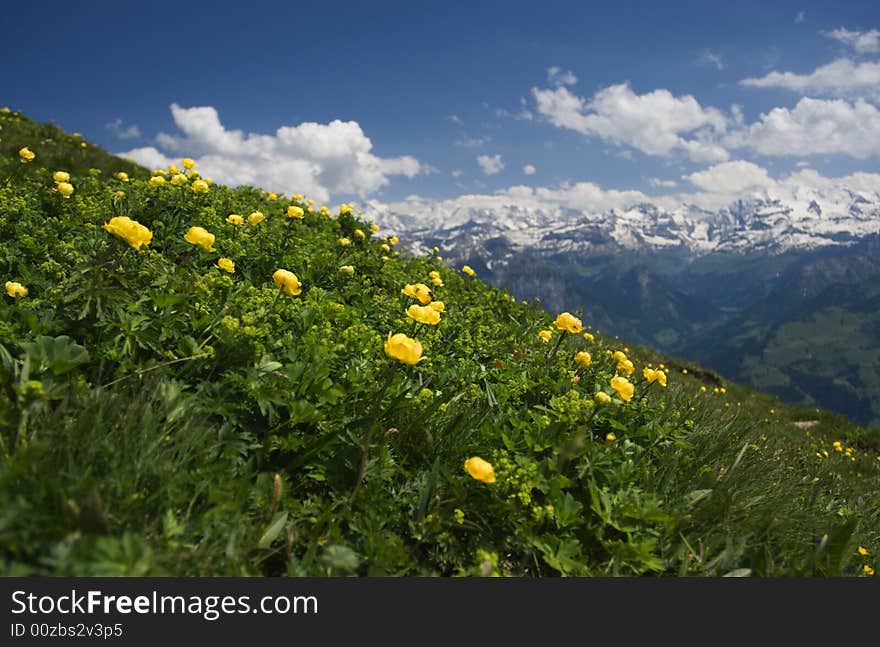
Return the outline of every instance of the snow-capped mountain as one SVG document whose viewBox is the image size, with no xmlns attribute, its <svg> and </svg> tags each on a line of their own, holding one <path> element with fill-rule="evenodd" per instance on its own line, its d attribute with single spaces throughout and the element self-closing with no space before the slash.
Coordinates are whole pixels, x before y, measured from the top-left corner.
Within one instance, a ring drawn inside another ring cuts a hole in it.
<svg viewBox="0 0 880 647">
<path fill-rule="evenodd" d="M 586 211 L 563 206 L 531 204 L 494 195 L 484 200 L 459 200 L 434 203 L 417 202 L 410 205 L 376 208 L 368 207 L 367 214 L 386 231 L 405 236 L 409 248 L 418 253 L 439 244 L 447 255 L 460 257 L 492 240 L 511 249 L 534 249 L 546 252 L 605 252 L 621 248 L 631 250 L 675 250 L 695 258 L 713 253 L 762 251 L 770 253 L 814 249 L 832 245 L 849 245 L 867 235 L 880 231 L 880 193 L 837 188 L 825 191 L 810 190 L 786 199 L 763 196 L 739 199 L 715 211 L 685 203 L 667 208 L 646 202 L 599 212 Z"/>
</svg>

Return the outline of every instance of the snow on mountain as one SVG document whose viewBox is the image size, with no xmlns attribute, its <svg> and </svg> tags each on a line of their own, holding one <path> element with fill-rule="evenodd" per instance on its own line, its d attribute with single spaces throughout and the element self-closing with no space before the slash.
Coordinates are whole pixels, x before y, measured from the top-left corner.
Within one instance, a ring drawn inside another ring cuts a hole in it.
<svg viewBox="0 0 880 647">
<path fill-rule="evenodd" d="M 689 256 L 700 256 L 715 252 L 752 252 L 780 253 L 795 249 L 806 250 L 832 245 L 848 245 L 867 235 L 880 231 L 880 192 L 853 191 L 842 187 L 799 188 L 786 197 L 753 196 L 733 201 L 720 209 L 712 210 L 685 202 L 662 206 L 647 201 L 600 211 L 578 209 L 550 202 L 541 204 L 534 200 L 517 200 L 517 195 L 467 196 L 452 201 L 434 202 L 414 199 L 392 207 L 370 202 L 364 211 L 385 231 L 404 236 L 412 252 L 424 252 L 439 243 L 450 256 L 464 258 L 468 249 L 478 249 L 492 242 L 510 249 L 536 248 L 546 252 L 574 252 L 595 253 L 623 248 L 629 250 L 677 250 Z"/>
</svg>

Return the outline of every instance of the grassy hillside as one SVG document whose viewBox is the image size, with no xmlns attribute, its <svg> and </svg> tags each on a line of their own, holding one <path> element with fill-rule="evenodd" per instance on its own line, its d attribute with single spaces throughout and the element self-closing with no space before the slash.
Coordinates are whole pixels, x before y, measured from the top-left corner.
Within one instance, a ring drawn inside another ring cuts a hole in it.
<svg viewBox="0 0 880 647">
<path fill-rule="evenodd" d="M 412 258 L 396 252 L 396 238 L 379 239 L 349 204 L 326 209 L 303 196 L 272 195 L 253 187 L 230 189 L 199 178 L 196 169 L 150 174 L 93 150 L 100 173 L 73 164 L 82 150 L 76 138 L 3 112 L 0 180 L 0 276 L 7 287 L 0 302 L 0 570 L 5 575 L 439 575 L 871 576 L 880 550 L 880 455 L 877 436 L 821 409 L 794 409 L 686 362 L 626 343 L 626 331 L 593 331 L 587 321 L 522 302 L 432 255 Z M 27 146 L 35 158 L 21 162 L 20 148 Z"/>
</svg>

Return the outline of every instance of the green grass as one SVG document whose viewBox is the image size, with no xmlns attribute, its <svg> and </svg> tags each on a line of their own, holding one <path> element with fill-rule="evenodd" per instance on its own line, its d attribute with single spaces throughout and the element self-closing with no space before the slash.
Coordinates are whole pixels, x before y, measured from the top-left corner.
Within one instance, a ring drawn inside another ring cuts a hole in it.
<svg viewBox="0 0 880 647">
<path fill-rule="evenodd" d="M 824 410 L 797 409 L 688 362 L 630 344 L 607 330 L 592 341 L 555 329 L 555 315 L 447 267 L 437 256 L 415 257 L 395 252 L 392 239 L 376 239 L 369 223 L 340 208 L 288 219 L 289 204 L 308 210 L 307 197 L 272 196 L 254 187 L 212 187 L 195 193 L 192 175 L 183 186 L 150 186 L 146 169 L 133 168 L 94 147 L 88 149 L 100 173 L 76 165 L 80 140 L 12 113 L 4 113 L 0 173 L 0 277 L 26 286 L 28 295 L 0 299 L 0 569 L 5 575 L 368 576 L 634 576 L 863 576 L 878 565 L 880 464 L 877 435 Z M 438 272 L 444 284 L 431 286 L 445 307 L 438 325 L 418 324 L 405 313 L 415 301 L 401 292 L 405 284 L 431 283 L 430 272 Z M 151 242 L 137 251 L 102 227 L 115 216 L 130 216 L 152 231 Z M 422 342 L 425 359 L 408 366 L 384 352 L 389 333 L 404 333 Z M 622 349 L 633 363 L 634 397 L 623 401 L 610 387 L 619 364 L 609 354 Z M 299 295 L 282 293 L 271 278 L 278 267 L 294 272 L 303 285 Z M 477 481 L 463 465 L 473 455 L 492 463 L 495 481 Z M 215 234 L 214 251 L 205 251 L 183 239 L 193 225 Z M 75 192 L 67 199 L 55 193 L 52 171 L 68 170 Z M 664 364 L 669 385 L 648 384 L 641 370 Z M 232 225 L 228 214 L 264 213 L 260 225 Z M 577 351 L 590 351 L 593 363 L 583 368 L 573 361 Z M 23 165 L 17 155 L 27 145 L 38 157 Z M 232 275 L 216 266 L 222 256 L 236 262 Z M 597 391 L 613 397 L 609 404 L 597 404 Z M 536 333 L 553 328 L 549 344 Z"/>
</svg>

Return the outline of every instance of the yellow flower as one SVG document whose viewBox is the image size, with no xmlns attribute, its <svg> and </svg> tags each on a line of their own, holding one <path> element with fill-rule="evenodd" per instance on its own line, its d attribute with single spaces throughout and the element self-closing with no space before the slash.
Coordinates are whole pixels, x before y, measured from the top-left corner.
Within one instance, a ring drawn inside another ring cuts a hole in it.
<svg viewBox="0 0 880 647">
<path fill-rule="evenodd" d="M 363 241 L 366 237 L 365 233 L 360 229 L 355 229 L 354 233 L 357 238 Z"/>
<path fill-rule="evenodd" d="M 869 565 L 868 566 L 867 564 L 863 566 L 863 570 L 865 574 L 869 576 L 873 576 L 875 573 L 874 569 Z"/>
<path fill-rule="evenodd" d="M 180 173 L 180 169 L 175 165 L 169 165 L 168 168 L 169 173 L 173 174 L 178 174 Z"/>
<path fill-rule="evenodd" d="M 376 224 L 372 224 L 370 228 L 372 233 L 377 233 L 380 229 L 380 227 Z"/>
<path fill-rule="evenodd" d="M 287 295 L 297 296 L 301 294 L 301 284 L 297 276 L 288 270 L 282 269 L 278 269 L 273 274 L 273 279 L 276 285 L 284 291 Z"/>
<path fill-rule="evenodd" d="M 70 178 L 69 172 L 61 171 L 57 171 L 53 173 L 53 179 L 56 183 L 69 182 Z"/>
<path fill-rule="evenodd" d="M 657 370 L 657 381 L 661 386 L 666 387 L 667 385 L 667 377 L 665 371 Z"/>
<path fill-rule="evenodd" d="M 80 145 L 81 148 L 85 148 L 87 147 L 87 143 L 85 142 L 81 142 Z"/>
<path fill-rule="evenodd" d="M 560 331 L 566 331 L 572 333 L 580 333 L 582 330 L 582 321 L 567 312 L 564 312 L 556 317 L 555 324 Z"/>
<path fill-rule="evenodd" d="M 409 337 L 402 333 L 389 334 L 388 338 L 385 343 L 384 348 L 385 353 L 390 357 L 409 365 L 414 365 L 425 358 L 422 356 L 423 348 L 420 342 Z"/>
<path fill-rule="evenodd" d="M 126 241 L 132 247 L 139 250 L 142 245 L 149 244 L 152 238 L 152 234 L 148 228 L 126 216 L 118 216 L 110 219 L 110 221 L 102 226 L 106 231 L 119 237 Z"/>
<path fill-rule="evenodd" d="M 701 386 L 699 391 L 705 393 L 707 390 L 705 386 Z"/>
<path fill-rule="evenodd" d="M 859 545 L 858 549 L 858 553 L 863 556 L 867 556 L 870 552 L 865 548 Z"/>
<path fill-rule="evenodd" d="M 166 182 L 165 177 L 160 175 L 150 177 L 149 184 L 154 187 L 163 186 Z"/>
<path fill-rule="evenodd" d="M 244 220 L 241 215 L 235 214 L 229 214 L 226 219 L 228 223 L 237 226 L 243 225 Z"/>
<path fill-rule="evenodd" d="M 437 287 L 442 287 L 444 284 L 441 278 L 437 277 L 436 278 L 432 278 L 432 284 Z"/>
<path fill-rule="evenodd" d="M 234 273 L 235 269 L 235 264 L 231 259 L 223 257 L 217 260 L 217 266 L 222 269 L 229 273 Z"/>
<path fill-rule="evenodd" d="M 464 466 L 469 475 L 476 480 L 489 484 L 496 482 L 493 466 L 483 459 L 477 456 L 473 456 L 465 461 Z"/>
<path fill-rule="evenodd" d="M 312 199 L 308 199 L 307 202 L 308 205 L 314 205 L 314 200 Z"/>
<path fill-rule="evenodd" d="M 188 183 L 187 177 L 180 173 L 175 173 L 172 177 L 170 181 L 172 185 L 177 186 L 181 186 Z"/>
<path fill-rule="evenodd" d="M 584 367 L 588 366 L 592 363 L 592 359 L 590 353 L 585 351 L 579 351 L 575 356 L 575 362 L 580 365 Z"/>
<path fill-rule="evenodd" d="M 611 396 L 604 392 L 600 391 L 595 394 L 594 398 L 598 403 L 603 404 L 609 404 L 612 400 Z"/>
<path fill-rule="evenodd" d="M 548 330 L 542 330 L 537 333 L 538 336 L 545 342 L 549 342 L 552 336 L 552 330 L 546 329 Z"/>
<path fill-rule="evenodd" d="M 608 434 L 607 432 L 605 439 L 607 444 L 611 444 L 616 441 L 616 436 L 613 432 L 609 432 Z"/>
<path fill-rule="evenodd" d="M 270 192 L 268 195 L 268 199 L 271 201 L 276 201 L 278 198 L 277 194 L 273 192 Z"/>
<path fill-rule="evenodd" d="M 349 265 L 345 265 L 340 267 L 339 268 L 339 272 L 344 275 L 348 276 L 352 276 L 355 271 L 353 266 Z"/>
<path fill-rule="evenodd" d="M 304 218 L 304 211 L 301 207 L 290 205 L 287 209 L 287 213 L 288 217 L 300 219 Z"/>
<path fill-rule="evenodd" d="M 295 201 L 300 202 L 302 201 L 303 197 L 301 194 L 295 194 L 292 199 Z"/>
<path fill-rule="evenodd" d="M 725 387 L 721 387 L 720 389 L 720 393 L 725 394 L 727 391 Z"/>
<path fill-rule="evenodd" d="M 584 332 L 586 333 L 583 333 L 583 337 L 586 341 L 590 342 L 594 342 L 594 335 L 588 332 Z"/>
<path fill-rule="evenodd" d="M 181 165 L 186 169 L 191 169 L 195 166 L 195 162 L 193 159 L 189 158 L 185 158 L 181 161 Z"/>
<path fill-rule="evenodd" d="M 612 355 L 612 358 L 618 362 L 618 363 L 627 361 L 627 357 L 624 352 L 623 352 L 619 350 L 618 351 L 614 351 Z"/>
<path fill-rule="evenodd" d="M 215 241 L 215 236 L 203 228 L 201 227 L 195 226 L 190 228 L 184 237 L 187 242 L 200 247 L 207 252 L 214 252 L 215 250 L 213 246 Z"/>
<path fill-rule="evenodd" d="M 687 375 L 688 373 L 688 369 L 685 368 L 681 370 L 682 374 Z"/>
<path fill-rule="evenodd" d="M 353 205 L 347 204 L 341 204 L 339 208 L 339 214 L 350 214 L 353 210 Z"/>
<path fill-rule="evenodd" d="M 346 247 L 351 245 L 351 241 L 348 237 L 343 237 L 338 240 L 338 244 L 343 247 Z"/>
<path fill-rule="evenodd" d="M 390 250 L 390 246 L 384 243 L 380 246 L 381 251 L 386 252 L 384 253 L 388 253 L 392 250 Z"/>
<path fill-rule="evenodd" d="M 24 147 L 19 150 L 20 163 L 27 163 L 32 161 L 35 159 L 35 155 L 28 147 Z"/>
<path fill-rule="evenodd" d="M 433 300 L 433 294 L 429 287 L 421 283 L 415 284 L 408 284 L 402 289 L 402 293 L 410 297 L 418 299 L 422 305 L 426 305 Z"/>
<path fill-rule="evenodd" d="M 20 283 L 11 281 L 7 281 L 5 284 L 5 288 L 8 295 L 9 296 L 14 298 L 27 296 L 29 290 Z"/>
<path fill-rule="evenodd" d="M 634 385 L 625 378 L 616 375 L 610 382 L 611 387 L 621 399 L 628 402 L 632 398 L 634 391 Z"/>
<path fill-rule="evenodd" d="M 74 191 L 73 185 L 67 182 L 59 182 L 56 186 L 56 191 L 62 196 L 66 198 L 70 196 Z"/>
<path fill-rule="evenodd" d="M 625 373 L 627 375 L 631 375 L 634 371 L 634 366 L 631 360 L 626 359 L 622 362 L 619 362 L 617 366 L 617 371 L 621 373 Z"/>
<path fill-rule="evenodd" d="M 193 182 L 191 189 L 194 193 L 207 193 L 209 190 L 209 186 L 207 182 L 200 179 Z"/>
<path fill-rule="evenodd" d="M 388 241 L 391 246 L 394 246 L 398 244 L 399 240 L 397 236 L 392 236 L 388 238 Z"/>
<path fill-rule="evenodd" d="M 432 301 L 427 305 L 438 312 L 445 312 L 445 306 L 444 302 L 440 301 Z"/>
<path fill-rule="evenodd" d="M 406 313 L 409 317 L 420 323 L 431 325 L 437 325 L 440 321 L 440 312 L 429 306 L 421 306 L 414 304 L 407 308 Z"/>
<path fill-rule="evenodd" d="M 120 181 L 127 182 L 129 181 L 129 177 L 127 173 L 123 172 L 119 172 L 115 175 Z"/>
<path fill-rule="evenodd" d="M 469 276 L 474 277 L 476 273 L 469 265 L 464 265 L 461 269 L 461 271 Z"/>
<path fill-rule="evenodd" d="M 260 224 L 265 218 L 264 214 L 259 211 L 255 211 L 250 214 L 247 219 L 249 224 L 252 226 L 256 226 Z"/>
</svg>

